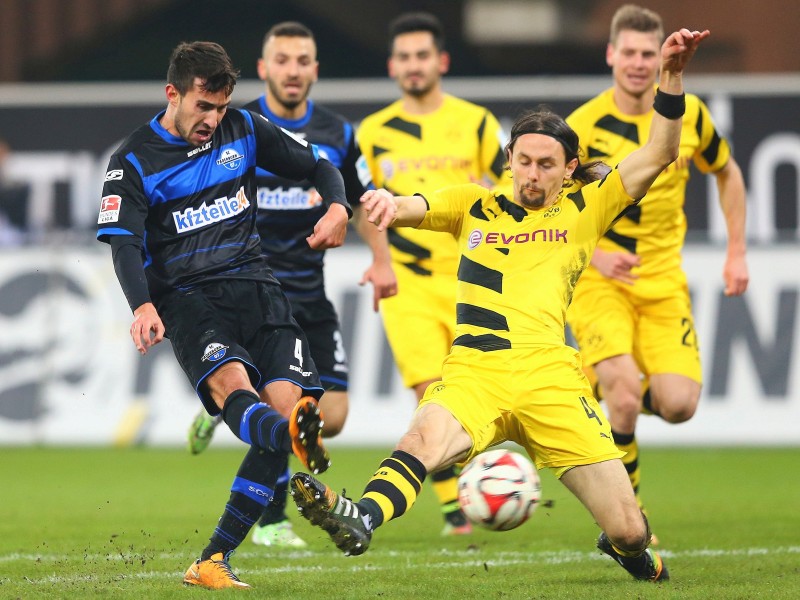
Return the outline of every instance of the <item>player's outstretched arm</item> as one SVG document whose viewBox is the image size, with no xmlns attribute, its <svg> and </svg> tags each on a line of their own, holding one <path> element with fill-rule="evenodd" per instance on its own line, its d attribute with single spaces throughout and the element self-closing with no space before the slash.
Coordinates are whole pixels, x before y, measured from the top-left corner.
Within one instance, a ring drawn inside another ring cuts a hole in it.
<svg viewBox="0 0 800 600">
<path fill-rule="evenodd" d="M 661 48 L 661 67 L 658 91 L 654 105 L 655 111 L 652 122 L 649 139 L 646 144 L 632 153 L 620 163 L 619 170 L 623 185 L 628 194 L 634 198 L 643 197 L 661 171 L 678 157 L 682 117 L 685 107 L 684 92 L 682 74 L 700 43 L 710 35 L 709 31 L 692 31 L 682 29 L 669 35 Z"/>
<path fill-rule="evenodd" d="M 394 196 L 385 189 L 368 190 L 361 198 L 362 208 L 366 211 L 368 221 L 377 227 L 380 232 L 391 226 L 402 226 L 417 227 L 423 219 L 427 211 L 427 203 L 422 196 Z"/>
</svg>

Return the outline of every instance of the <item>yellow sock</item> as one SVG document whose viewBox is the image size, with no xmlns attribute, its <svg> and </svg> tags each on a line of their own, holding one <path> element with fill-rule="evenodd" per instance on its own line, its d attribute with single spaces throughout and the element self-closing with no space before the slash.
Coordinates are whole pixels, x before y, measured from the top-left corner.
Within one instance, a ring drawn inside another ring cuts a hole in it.
<svg viewBox="0 0 800 600">
<path fill-rule="evenodd" d="M 432 473 L 430 477 L 433 489 L 445 514 L 459 510 L 458 497 L 458 479 L 455 467 L 449 467 L 442 470 Z"/>
<path fill-rule="evenodd" d="M 400 451 L 395 451 L 390 457 L 384 460 L 366 486 L 362 499 L 372 500 L 379 508 L 382 514 L 380 519 L 373 518 L 373 523 L 376 527 L 382 523 L 398 517 L 410 509 L 419 495 L 426 472 L 425 468 L 420 461 L 410 454 Z"/>
</svg>

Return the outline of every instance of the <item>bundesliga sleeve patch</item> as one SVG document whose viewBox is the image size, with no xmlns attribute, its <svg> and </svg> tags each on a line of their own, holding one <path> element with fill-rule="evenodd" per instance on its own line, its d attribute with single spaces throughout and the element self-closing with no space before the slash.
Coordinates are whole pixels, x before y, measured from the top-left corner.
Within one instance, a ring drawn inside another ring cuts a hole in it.
<svg viewBox="0 0 800 600">
<path fill-rule="evenodd" d="M 100 211 L 98 219 L 98 224 L 102 224 L 112 222 L 118 222 L 122 198 L 117 195 L 110 195 L 102 198 Z"/>
</svg>

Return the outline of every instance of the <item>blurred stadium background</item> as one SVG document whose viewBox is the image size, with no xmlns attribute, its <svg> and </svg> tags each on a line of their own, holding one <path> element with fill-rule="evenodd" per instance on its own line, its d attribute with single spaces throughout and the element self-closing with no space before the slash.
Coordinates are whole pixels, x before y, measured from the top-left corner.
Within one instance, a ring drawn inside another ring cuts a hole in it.
<svg viewBox="0 0 800 600">
<path fill-rule="evenodd" d="M 322 79 L 311 95 L 355 121 L 398 97 L 385 72 L 387 22 L 402 11 L 420 9 L 438 13 L 445 25 L 454 65 L 444 84 L 448 91 L 490 107 L 507 126 L 521 108 L 545 102 L 564 114 L 611 83 L 603 57 L 609 21 L 621 0 L 276 1 L 241 0 L 231 4 L 177 0 L 4 0 L 0 5 L 0 138 L 11 149 L 0 167 L 0 324 L 4 333 L 0 356 L 0 444 L 180 444 L 198 403 L 166 344 L 140 359 L 127 336 L 130 315 L 113 273 L 108 249 L 93 239 L 102 178 L 109 154 L 127 133 L 164 107 L 163 85 L 169 52 L 181 40 L 210 39 L 225 45 L 244 75 L 233 100 L 243 103 L 264 92 L 254 69 L 264 32 L 277 21 L 296 19 L 308 24 L 317 34 Z M 706 378 L 703 401 L 695 419 L 676 428 L 645 418 L 639 435 L 643 444 L 730 445 L 800 445 L 800 360 L 798 356 L 800 277 L 797 270 L 800 194 L 800 64 L 795 35 L 800 13 L 782 0 L 749 0 L 732 5 L 726 1 L 653 0 L 641 3 L 662 13 L 668 30 L 685 25 L 712 29 L 713 35 L 692 66 L 686 88 L 707 100 L 719 128 L 730 138 L 748 187 L 751 288 L 742 299 L 723 296 L 724 227 L 711 180 L 694 174 L 687 200 L 690 234 L 684 258 L 694 298 Z M 370 311 L 369 291 L 357 287 L 358 269 L 367 267 L 368 255 L 353 235 L 345 248 L 328 253 L 329 291 L 340 310 L 352 367 L 351 418 L 337 444 L 389 444 L 402 432 L 413 407 L 412 395 L 401 386 L 377 315 Z"/>
</svg>

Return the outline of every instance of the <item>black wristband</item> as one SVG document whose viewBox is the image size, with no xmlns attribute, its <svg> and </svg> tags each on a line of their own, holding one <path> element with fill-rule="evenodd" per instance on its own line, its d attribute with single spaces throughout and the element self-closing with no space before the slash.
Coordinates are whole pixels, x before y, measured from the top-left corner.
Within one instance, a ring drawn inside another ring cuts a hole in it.
<svg viewBox="0 0 800 600">
<path fill-rule="evenodd" d="M 653 107 L 656 112 L 668 119 L 677 119 L 683 116 L 685 112 L 685 94 L 671 94 L 662 92 L 659 88 L 656 93 Z"/>
</svg>

